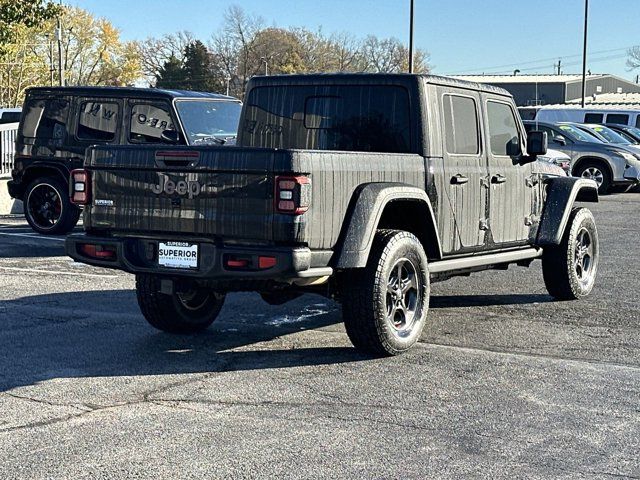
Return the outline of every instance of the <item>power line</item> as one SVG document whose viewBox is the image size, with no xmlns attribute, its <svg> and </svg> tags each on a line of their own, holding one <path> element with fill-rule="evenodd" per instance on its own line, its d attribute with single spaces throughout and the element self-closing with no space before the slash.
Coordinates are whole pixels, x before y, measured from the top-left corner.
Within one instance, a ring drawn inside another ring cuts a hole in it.
<svg viewBox="0 0 640 480">
<path fill-rule="evenodd" d="M 502 65 L 490 67 L 468 69 L 459 71 L 452 73 L 454 75 L 472 72 L 484 71 L 488 71 L 513 67 L 518 67 L 522 65 L 540 64 L 542 62 L 555 61 L 559 58 L 565 59 L 568 58 L 580 57 L 583 55 L 581 54 L 565 55 L 555 56 L 553 57 L 535 60 Z M 626 51 L 638 45 L 632 45 L 632 46 L 607 50 L 598 51 L 591 54 L 594 55 L 624 51 Z"/>
</svg>

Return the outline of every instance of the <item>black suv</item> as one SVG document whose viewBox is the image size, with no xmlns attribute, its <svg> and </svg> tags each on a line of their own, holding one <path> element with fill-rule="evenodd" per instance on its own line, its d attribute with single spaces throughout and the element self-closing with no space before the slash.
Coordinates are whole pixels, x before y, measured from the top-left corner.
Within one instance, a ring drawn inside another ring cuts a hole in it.
<svg viewBox="0 0 640 480">
<path fill-rule="evenodd" d="M 14 169 L 8 187 L 11 197 L 23 200 L 26 219 L 35 231 L 45 234 L 59 234 L 69 232 L 78 221 L 80 209 L 69 202 L 68 178 L 71 170 L 81 167 L 87 147 L 98 144 L 107 145 L 186 145 L 234 143 L 242 103 L 234 98 L 216 94 L 143 88 L 96 87 L 60 87 L 56 88 L 31 88 L 27 92 L 17 138 Z"/>
</svg>

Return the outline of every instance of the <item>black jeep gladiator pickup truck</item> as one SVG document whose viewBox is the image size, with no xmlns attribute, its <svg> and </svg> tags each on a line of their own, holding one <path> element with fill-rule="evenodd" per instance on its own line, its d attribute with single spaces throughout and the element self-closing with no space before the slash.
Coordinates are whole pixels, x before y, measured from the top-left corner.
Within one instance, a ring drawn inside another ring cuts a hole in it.
<svg viewBox="0 0 640 480">
<path fill-rule="evenodd" d="M 83 169 L 72 172 L 71 194 L 75 203 L 84 205 L 84 233 L 67 237 L 67 253 L 77 261 L 136 274 L 137 297 L 143 315 L 155 327 L 168 332 L 194 332 L 208 327 L 220 312 L 226 293 L 238 291 L 257 291 L 266 302 L 277 305 L 308 291 L 323 294 L 341 302 L 347 333 L 357 349 L 392 356 L 407 350 L 417 341 L 427 321 L 430 282 L 485 269 L 506 269 L 510 263 L 524 266 L 541 257 L 546 288 L 556 299 L 576 299 L 591 293 L 598 265 L 598 235 L 591 211 L 573 206 L 575 201 L 597 202 L 597 185 L 591 180 L 567 177 L 560 168 L 535 159 L 546 151 L 546 133 L 525 131 L 510 94 L 499 88 L 434 76 L 394 74 L 337 74 L 261 77 L 250 80 L 241 116 L 236 147 L 97 146 L 89 149 Z"/>
</svg>

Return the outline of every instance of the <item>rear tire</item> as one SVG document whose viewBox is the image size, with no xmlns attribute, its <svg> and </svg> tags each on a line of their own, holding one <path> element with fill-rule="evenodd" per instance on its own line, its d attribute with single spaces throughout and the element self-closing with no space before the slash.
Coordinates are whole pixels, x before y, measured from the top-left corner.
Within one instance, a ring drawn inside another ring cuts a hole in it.
<svg viewBox="0 0 640 480">
<path fill-rule="evenodd" d="M 136 276 L 136 289 L 138 304 L 146 320 L 154 327 L 165 332 L 183 334 L 200 332 L 210 326 L 218 316 L 224 303 L 225 296 L 204 288 L 193 285 L 190 289 L 180 292 L 174 291 L 171 295 L 160 293 L 160 278 L 154 275 L 140 274 Z"/>
<path fill-rule="evenodd" d="M 603 195 L 611 192 L 612 186 L 612 176 L 608 166 L 604 162 L 597 160 L 586 160 L 580 164 L 579 169 L 575 172 L 575 176 L 584 178 L 593 179 L 598 185 L 598 193 Z"/>
<path fill-rule="evenodd" d="M 25 217 L 32 229 L 41 234 L 66 234 L 74 228 L 78 221 L 81 211 L 78 207 L 72 204 L 69 198 L 68 186 L 59 179 L 51 177 L 41 177 L 34 180 L 28 185 L 23 198 Z"/>
<path fill-rule="evenodd" d="M 585 208 L 573 208 L 562 240 L 559 246 L 546 247 L 543 252 L 542 263 L 544 281 L 549 294 L 560 300 L 573 300 L 587 296 L 592 291 L 597 273 L 599 258 L 599 240 L 594 218 L 591 212 Z"/>
<path fill-rule="evenodd" d="M 366 267 L 345 272 L 341 295 L 342 301 L 343 318 L 348 336 L 355 347 L 359 350 L 376 355 L 388 356 L 401 354 L 409 349 L 417 342 L 426 323 L 429 301 L 430 288 L 427 258 L 420 241 L 410 232 L 395 230 L 377 230 Z"/>
</svg>

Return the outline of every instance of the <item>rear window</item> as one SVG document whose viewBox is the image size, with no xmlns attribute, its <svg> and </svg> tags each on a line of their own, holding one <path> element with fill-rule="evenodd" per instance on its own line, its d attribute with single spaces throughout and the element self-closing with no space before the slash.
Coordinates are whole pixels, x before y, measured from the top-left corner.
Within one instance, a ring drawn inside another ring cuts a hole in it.
<svg viewBox="0 0 640 480">
<path fill-rule="evenodd" d="M 119 107 L 117 103 L 97 101 L 85 101 L 81 105 L 78 123 L 77 137 L 82 140 L 108 142 L 114 140 L 118 122 L 119 112 Z"/>
<path fill-rule="evenodd" d="M 607 123 L 618 124 L 627 125 L 629 121 L 629 115 L 625 114 L 608 114 L 607 117 Z"/>
<path fill-rule="evenodd" d="M 466 97 L 455 95 L 444 95 L 443 100 L 443 104 L 445 123 L 446 152 L 453 154 L 479 154 L 479 136 L 476 103 L 473 98 Z"/>
<path fill-rule="evenodd" d="M 593 123 L 597 124 L 599 123 L 603 123 L 604 116 L 603 114 L 595 113 L 586 113 L 584 117 L 584 123 Z"/>
<path fill-rule="evenodd" d="M 409 95 L 407 89 L 397 86 L 352 86 L 328 85 L 324 86 L 301 86 L 259 87 L 251 90 L 247 99 L 241 135 L 243 146 L 287 148 L 405 153 L 410 152 L 410 122 Z"/>
<path fill-rule="evenodd" d="M 24 120 L 22 124 L 21 133 L 25 138 L 37 138 L 51 140 L 53 139 L 62 141 L 66 131 L 66 126 L 68 115 L 69 102 L 64 99 L 53 98 L 49 99 L 30 99 L 25 102 L 24 112 L 25 110 Z"/>
</svg>

